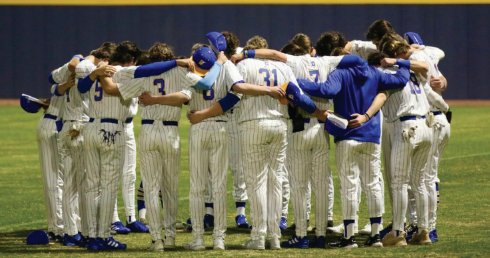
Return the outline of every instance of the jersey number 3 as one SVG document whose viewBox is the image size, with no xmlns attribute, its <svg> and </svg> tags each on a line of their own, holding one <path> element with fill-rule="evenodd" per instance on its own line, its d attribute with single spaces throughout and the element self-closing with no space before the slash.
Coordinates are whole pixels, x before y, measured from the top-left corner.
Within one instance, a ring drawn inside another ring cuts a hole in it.
<svg viewBox="0 0 490 258">
<path fill-rule="evenodd" d="M 165 81 L 162 79 L 155 79 L 153 83 L 155 85 L 153 86 L 157 86 L 159 87 L 158 91 L 162 94 L 160 95 L 164 95 L 166 94 L 164 90 L 165 86 Z"/>
</svg>

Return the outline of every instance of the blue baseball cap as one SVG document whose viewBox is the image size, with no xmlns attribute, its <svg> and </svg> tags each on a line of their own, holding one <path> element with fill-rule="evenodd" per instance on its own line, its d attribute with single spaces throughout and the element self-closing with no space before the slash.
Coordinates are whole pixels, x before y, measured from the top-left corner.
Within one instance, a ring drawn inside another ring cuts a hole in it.
<svg viewBox="0 0 490 258">
<path fill-rule="evenodd" d="M 211 47 L 216 54 L 217 54 L 222 51 L 225 51 L 227 47 L 227 45 L 225 37 L 221 33 L 213 31 L 214 32 L 209 32 L 206 36 L 209 42 Z"/>
<path fill-rule="evenodd" d="M 205 76 L 209 71 L 214 64 L 217 59 L 215 54 L 211 48 L 207 47 L 201 47 L 194 52 L 191 58 L 195 63 L 196 65 L 194 70 L 194 74 L 195 73 L 201 76 Z"/>
<path fill-rule="evenodd" d="M 45 245 L 50 243 L 50 240 L 48 234 L 43 230 L 35 230 L 37 231 L 32 231 L 27 237 L 26 243 L 29 245 Z"/>
<path fill-rule="evenodd" d="M 40 104 L 30 100 L 27 96 L 22 95 L 20 99 L 20 103 L 22 108 L 27 112 L 32 113 L 37 113 L 41 107 L 41 105 Z"/>
<path fill-rule="evenodd" d="M 414 32 L 407 32 L 404 34 L 404 38 L 409 44 L 413 44 L 424 45 L 423 41 L 418 33 Z"/>
</svg>

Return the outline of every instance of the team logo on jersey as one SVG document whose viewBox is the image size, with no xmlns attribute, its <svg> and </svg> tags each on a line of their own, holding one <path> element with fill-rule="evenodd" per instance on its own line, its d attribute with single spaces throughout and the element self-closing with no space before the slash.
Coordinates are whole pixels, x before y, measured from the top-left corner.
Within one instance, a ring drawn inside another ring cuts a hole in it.
<svg viewBox="0 0 490 258">
<path fill-rule="evenodd" d="M 315 62 L 312 61 L 311 64 L 311 66 L 315 67 L 313 66 L 315 66 Z"/>
<path fill-rule="evenodd" d="M 103 129 L 101 129 L 100 132 L 103 133 L 103 142 L 107 144 L 109 146 L 115 143 L 115 136 L 119 134 L 120 134 L 121 131 L 116 131 L 113 133 L 110 132 Z"/>
</svg>

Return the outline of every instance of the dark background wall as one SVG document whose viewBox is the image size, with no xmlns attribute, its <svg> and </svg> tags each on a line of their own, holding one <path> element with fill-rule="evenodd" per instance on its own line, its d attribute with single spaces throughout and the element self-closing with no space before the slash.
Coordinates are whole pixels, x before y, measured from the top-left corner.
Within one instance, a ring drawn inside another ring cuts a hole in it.
<svg viewBox="0 0 490 258">
<path fill-rule="evenodd" d="M 193 43 L 206 41 L 205 34 L 210 31 L 231 31 L 239 36 L 243 46 L 247 39 L 255 35 L 261 35 L 267 39 L 271 48 L 278 49 L 298 32 L 307 33 L 315 43 L 322 32 L 333 30 L 341 31 L 349 39 L 363 39 L 368 26 L 376 19 L 386 19 L 390 21 L 397 32 L 416 31 L 422 36 L 425 44 L 439 47 L 445 51 L 446 57 L 440 63 L 439 68 L 449 80 L 449 89 L 444 93 L 445 99 L 490 99 L 490 90 L 486 78 L 490 73 L 488 45 L 490 41 L 490 5 L 262 5 L 258 6 L 242 5 L 208 5 L 204 6 L 126 6 L 106 7 L 0 6 L 0 98 L 18 98 L 22 92 L 38 96 L 48 96 L 49 86 L 47 78 L 50 71 L 66 63 L 73 54 L 81 53 L 85 55 L 105 41 L 120 42 L 124 40 L 134 41 L 142 48 L 148 49 L 156 40 L 173 45 L 177 55 L 189 55 L 190 49 Z"/>
</svg>

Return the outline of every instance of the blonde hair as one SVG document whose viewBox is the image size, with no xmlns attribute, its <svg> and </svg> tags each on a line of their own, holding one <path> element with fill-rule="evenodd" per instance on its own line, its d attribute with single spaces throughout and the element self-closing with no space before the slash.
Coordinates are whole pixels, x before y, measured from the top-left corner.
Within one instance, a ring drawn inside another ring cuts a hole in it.
<svg viewBox="0 0 490 258">
<path fill-rule="evenodd" d="M 262 49 L 268 49 L 268 44 L 266 40 L 262 37 L 257 35 L 248 40 L 245 47 L 244 46 L 243 50 Z"/>
<path fill-rule="evenodd" d="M 400 35 L 396 34 L 386 34 L 381 40 L 379 44 L 379 50 L 382 54 L 383 53 L 392 58 L 394 58 L 400 54 L 403 54 L 408 52 L 410 48 L 408 44 Z"/>
</svg>

